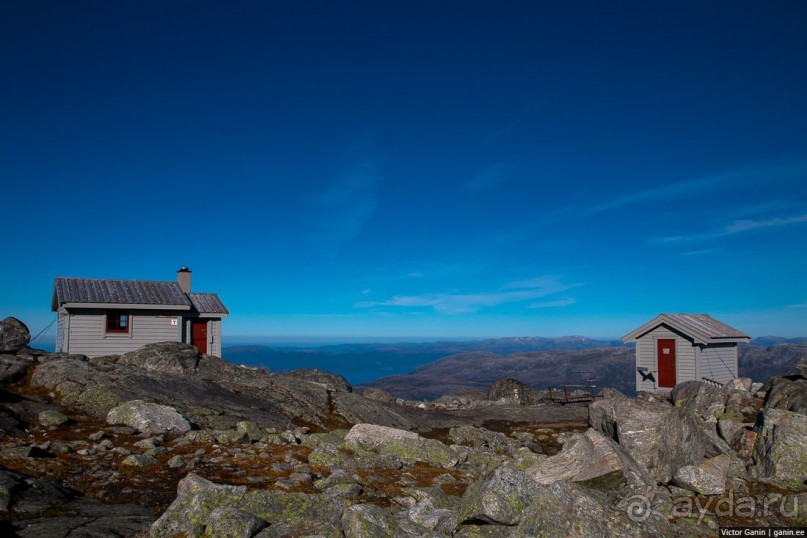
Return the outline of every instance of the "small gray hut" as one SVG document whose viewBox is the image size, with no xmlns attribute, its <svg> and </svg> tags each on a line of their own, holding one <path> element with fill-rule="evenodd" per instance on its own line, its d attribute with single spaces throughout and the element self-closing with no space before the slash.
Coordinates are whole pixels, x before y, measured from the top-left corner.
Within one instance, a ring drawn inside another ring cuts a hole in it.
<svg viewBox="0 0 807 538">
<path fill-rule="evenodd" d="M 621 341 L 636 344 L 636 391 L 653 391 L 670 389 L 685 381 L 698 380 L 723 384 L 738 376 L 737 343 L 750 341 L 750 337 L 738 330 L 705 314 L 662 314 L 624 336 Z"/>
<path fill-rule="evenodd" d="M 174 341 L 192 344 L 203 353 L 221 356 L 221 320 L 228 316 L 228 311 L 216 293 L 191 292 L 191 271 L 183 266 L 177 273 L 177 281 L 150 281 L 71 278 L 59 277 L 55 279 L 52 301 L 52 310 L 58 313 L 56 352 L 82 354 L 92 357 L 125 353 L 155 342 Z"/>
</svg>

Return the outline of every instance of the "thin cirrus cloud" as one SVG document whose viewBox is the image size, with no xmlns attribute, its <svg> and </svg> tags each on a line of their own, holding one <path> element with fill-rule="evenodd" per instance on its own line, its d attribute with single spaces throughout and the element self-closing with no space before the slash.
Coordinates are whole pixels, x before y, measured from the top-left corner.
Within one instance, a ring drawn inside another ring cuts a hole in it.
<svg viewBox="0 0 807 538">
<path fill-rule="evenodd" d="M 717 230 L 707 233 L 665 237 L 658 240 L 661 242 L 681 242 L 713 239 L 764 228 L 781 227 L 807 222 L 807 213 L 786 217 L 776 217 L 764 219 L 739 219 Z"/>
<path fill-rule="evenodd" d="M 558 300 L 539 302 L 533 303 L 527 306 L 530 308 L 537 309 L 544 308 L 555 308 L 569 306 L 575 304 L 576 300 L 572 298 L 563 298 Z"/>
<path fill-rule="evenodd" d="M 487 167 L 463 185 L 462 189 L 467 192 L 476 192 L 497 186 L 511 179 L 516 169 L 516 163 L 515 159 L 506 159 L 495 163 Z"/>
<path fill-rule="evenodd" d="M 744 168 L 678 182 L 668 182 L 662 186 L 624 195 L 590 209 L 586 213 L 590 215 L 632 204 L 662 200 L 674 199 L 686 196 L 692 196 L 729 185 L 734 188 L 750 184 L 754 185 L 778 183 L 790 181 L 796 179 L 801 181 L 807 170 L 807 160 Z"/>
<path fill-rule="evenodd" d="M 361 161 L 347 174 L 335 183 L 324 193 L 313 201 L 314 209 L 313 225 L 315 229 L 313 239 L 326 245 L 328 249 L 335 250 L 359 234 L 363 227 L 375 215 L 378 205 L 378 195 L 379 187 L 383 179 L 376 161 L 371 158 Z"/>
<path fill-rule="evenodd" d="M 529 280 L 509 283 L 492 292 L 462 293 L 445 293 L 414 295 L 399 295 L 383 301 L 365 301 L 354 304 L 356 308 L 390 307 L 405 308 L 430 308 L 439 313 L 451 314 L 472 313 L 484 308 L 493 307 L 504 304 L 521 302 L 538 299 L 560 293 L 577 286 L 576 284 L 564 284 L 557 276 L 546 276 Z M 573 303 L 567 302 L 574 299 L 561 299 L 556 303 L 565 302 L 551 306 L 564 306 Z"/>
</svg>

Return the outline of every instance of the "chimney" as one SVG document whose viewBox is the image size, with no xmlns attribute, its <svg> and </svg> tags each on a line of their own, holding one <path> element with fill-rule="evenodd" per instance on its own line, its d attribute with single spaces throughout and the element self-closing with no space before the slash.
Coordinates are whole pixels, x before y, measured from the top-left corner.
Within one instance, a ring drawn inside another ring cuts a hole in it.
<svg viewBox="0 0 807 538">
<path fill-rule="evenodd" d="M 182 266 L 177 272 L 177 281 L 181 289 L 186 293 L 190 293 L 191 289 L 191 281 L 192 271 L 188 267 Z"/>
</svg>

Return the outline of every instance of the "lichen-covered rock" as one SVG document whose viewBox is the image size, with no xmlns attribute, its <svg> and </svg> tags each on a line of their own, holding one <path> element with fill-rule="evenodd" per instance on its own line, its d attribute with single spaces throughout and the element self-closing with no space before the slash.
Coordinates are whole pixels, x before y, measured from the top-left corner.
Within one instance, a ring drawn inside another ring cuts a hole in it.
<svg viewBox="0 0 807 538">
<path fill-rule="evenodd" d="M 147 454 L 134 454 L 130 455 L 123 459 L 122 463 L 123 465 L 140 467 L 156 465 L 158 461 L 153 455 L 145 453 Z"/>
<path fill-rule="evenodd" d="M 71 420 L 69 417 L 58 411 L 54 410 L 46 410 L 39 413 L 38 418 L 41 425 L 48 427 L 56 427 L 67 423 Z"/>
<path fill-rule="evenodd" d="M 625 513 L 610 509 L 604 502 L 596 497 L 591 491 L 576 485 L 561 481 L 540 490 L 524 514 L 520 523 L 513 533 L 513 536 L 538 536 L 550 538 L 588 538 L 593 536 L 626 537 L 667 535 L 642 528 L 639 523 L 632 521 Z"/>
<path fill-rule="evenodd" d="M 487 399 L 498 402 L 522 405 L 528 405 L 537 403 L 538 399 L 536 392 L 533 388 L 520 381 L 509 378 L 505 378 L 497 381 L 490 388 L 487 395 Z"/>
<path fill-rule="evenodd" d="M 614 473 L 619 475 L 622 483 L 640 487 L 651 487 L 656 485 L 639 465 L 615 442 L 592 429 L 590 429 L 566 443 L 560 453 L 541 461 L 526 471 L 540 484 L 548 485 L 561 480 L 573 482 L 587 482 Z"/>
<path fill-rule="evenodd" d="M 689 381 L 678 384 L 672 391 L 671 396 L 673 404 L 679 408 L 690 411 L 704 420 L 714 422 L 724 412 L 727 395 L 723 389 L 700 381 Z"/>
<path fill-rule="evenodd" d="M 262 437 L 267 434 L 261 429 L 259 425 L 253 422 L 249 421 L 241 421 L 236 424 L 236 430 L 247 435 L 250 442 L 256 442 L 262 439 Z"/>
<path fill-rule="evenodd" d="M 284 375 L 303 380 L 320 384 L 331 390 L 348 392 L 352 392 L 353 388 L 343 376 L 325 371 L 314 369 L 307 369 L 303 368 L 293 370 Z"/>
<path fill-rule="evenodd" d="M 205 535 L 216 538 L 251 538 L 268 525 L 267 522 L 250 514 L 231 506 L 223 506 L 214 509 L 209 515 L 208 524 L 206 528 Z"/>
<path fill-rule="evenodd" d="M 630 398 L 617 396 L 593 402 L 589 407 L 589 422 L 591 427 L 604 435 L 617 441 L 622 448 L 658 483 L 667 483 L 678 468 L 687 465 L 696 465 L 701 462 L 710 444 L 701 426 L 702 421 L 689 412 L 674 407 L 664 402 Z"/>
<path fill-rule="evenodd" d="M 172 407 L 139 400 L 133 400 L 120 405 L 110 410 L 107 416 L 107 423 L 112 424 L 124 424 L 145 433 L 154 434 L 168 433 L 174 435 L 182 435 L 191 429 L 190 423 Z"/>
<path fill-rule="evenodd" d="M 364 504 L 358 504 L 350 507 L 344 511 L 341 520 L 345 538 L 371 538 L 394 537 L 431 537 L 437 535 L 411 521 L 397 518 L 391 512 L 374 505 Z"/>
<path fill-rule="evenodd" d="M 10 355 L 4 354 L 0 356 L 0 385 L 10 384 L 18 381 L 24 378 L 27 372 L 28 366 L 28 361 L 16 355 Z"/>
<path fill-rule="evenodd" d="M 161 516 L 151 526 L 150 533 L 152 537 L 170 538 L 179 535 L 184 535 L 190 537 L 201 537 L 209 521 L 210 513 L 217 508 L 231 506 L 237 506 L 239 501 L 243 499 L 247 487 L 241 486 L 217 485 L 191 472 L 177 484 L 177 497 Z"/>
<path fill-rule="evenodd" d="M 704 495 L 722 495 L 725 491 L 726 481 L 731 462 L 730 456 L 724 455 L 720 455 L 709 459 L 696 466 L 685 466 L 678 469 L 672 480 L 672 484 L 687 490 L 691 491 Z"/>
<path fill-rule="evenodd" d="M 15 317 L 8 317 L 0 321 L 0 353 L 15 353 L 25 347 L 30 341 L 30 333 L 26 325 Z"/>
<path fill-rule="evenodd" d="M 799 375 L 791 375 L 787 376 L 780 376 L 770 379 L 763 388 L 766 392 L 765 409 L 779 409 L 807 415 L 807 378 Z"/>
<path fill-rule="evenodd" d="M 179 374 L 191 374 L 195 372 L 199 364 L 200 354 L 197 348 L 192 345 L 178 342 L 167 341 L 149 344 L 121 356 L 116 360 L 117 364 L 135 367 L 143 370 Z"/>
<path fill-rule="evenodd" d="M 405 464 L 413 465 L 417 462 L 423 462 L 435 466 L 447 468 L 456 466 L 463 458 L 464 453 L 453 449 L 436 440 L 419 437 L 415 439 L 390 439 L 376 448 L 380 455 L 393 456 Z"/>
<path fill-rule="evenodd" d="M 456 444 L 461 445 L 485 449 L 502 454 L 514 455 L 520 447 L 519 442 L 501 433 L 466 425 L 452 428 L 449 431 L 448 438 Z"/>
<path fill-rule="evenodd" d="M 270 527 L 277 536 L 308 536 L 317 535 L 329 538 L 342 538 L 342 534 L 340 520 L 349 503 L 342 498 L 323 494 L 308 494 L 297 492 L 285 492 L 274 490 L 248 492 L 239 500 L 238 509 L 269 522 Z"/>
<path fill-rule="evenodd" d="M 761 424 L 757 426 L 757 436 L 753 454 L 753 464 L 752 473 L 757 477 L 768 478 L 787 483 L 793 483 L 802 485 L 807 478 L 807 415 L 776 409 L 768 409 L 762 413 Z"/>
<path fill-rule="evenodd" d="M 534 502 L 544 487 L 540 485 L 527 474 L 511 467 L 501 466 L 492 471 L 481 480 L 471 485 L 463 495 L 458 512 L 459 522 L 483 521 L 494 524 L 509 525 L 517 525 L 521 520 L 523 511 Z"/>
<path fill-rule="evenodd" d="M 362 396 L 369 399 L 382 402 L 391 403 L 396 401 L 396 397 L 384 390 L 379 388 L 373 387 L 368 387 L 362 392 Z"/>
<path fill-rule="evenodd" d="M 355 442 L 368 447 L 377 447 L 391 440 L 416 440 L 421 438 L 417 433 L 409 431 L 388 427 L 369 424 L 357 424 L 350 429 L 345 438 L 345 442 Z"/>
</svg>

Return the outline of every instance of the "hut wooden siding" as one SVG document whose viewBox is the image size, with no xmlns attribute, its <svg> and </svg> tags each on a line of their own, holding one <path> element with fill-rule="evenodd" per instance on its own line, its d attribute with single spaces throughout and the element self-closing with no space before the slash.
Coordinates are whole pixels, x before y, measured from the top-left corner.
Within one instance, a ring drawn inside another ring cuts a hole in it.
<svg viewBox="0 0 807 538">
<path fill-rule="evenodd" d="M 724 384 L 738 375 L 737 343 L 750 341 L 749 336 L 705 314 L 662 314 L 623 337 L 625 343 L 636 342 L 636 370 L 635 375 L 637 391 L 652 391 L 672 388 L 669 386 L 691 380 L 706 380 Z M 668 384 L 660 383 L 659 340 L 674 341 L 674 380 L 665 379 Z"/>
<path fill-rule="evenodd" d="M 91 357 L 125 353 L 151 343 L 166 341 L 182 341 L 181 326 L 178 315 L 167 315 L 163 312 L 155 311 L 128 311 L 130 327 L 128 333 L 106 333 L 106 312 L 102 310 L 88 310 L 76 315 L 71 315 L 69 319 L 69 332 L 66 336 L 66 349 L 73 354 L 82 354 Z M 177 324 L 172 326 L 172 320 Z"/>
<path fill-rule="evenodd" d="M 154 342 L 171 341 L 195 344 L 209 354 L 220 356 L 222 347 L 221 319 L 230 313 L 215 293 L 190 293 L 190 270 L 182 267 L 177 275 L 177 282 L 66 278 L 60 277 L 55 280 L 52 307 L 57 316 L 56 352 L 81 354 L 93 357 L 125 353 Z M 206 342 L 193 342 L 191 327 L 193 322 L 206 326 Z M 125 329 L 107 327 L 108 319 L 114 319 L 115 314 L 128 315 Z"/>
<path fill-rule="evenodd" d="M 715 344 L 706 347 L 700 350 L 701 358 L 701 370 L 698 378 L 712 380 L 722 384 L 726 383 L 736 376 L 738 371 L 738 360 L 736 344 Z"/>
<path fill-rule="evenodd" d="M 657 343 L 659 339 L 672 339 L 676 341 L 676 383 L 699 378 L 698 374 L 697 355 L 698 350 L 692 341 L 685 336 L 665 326 L 660 326 L 647 334 L 636 342 L 636 349 L 637 367 L 645 367 L 650 372 L 658 372 L 657 351 Z M 637 390 L 646 391 L 655 391 L 658 375 L 656 375 L 656 382 L 649 380 L 644 380 L 637 368 L 636 373 L 636 382 Z"/>
</svg>

